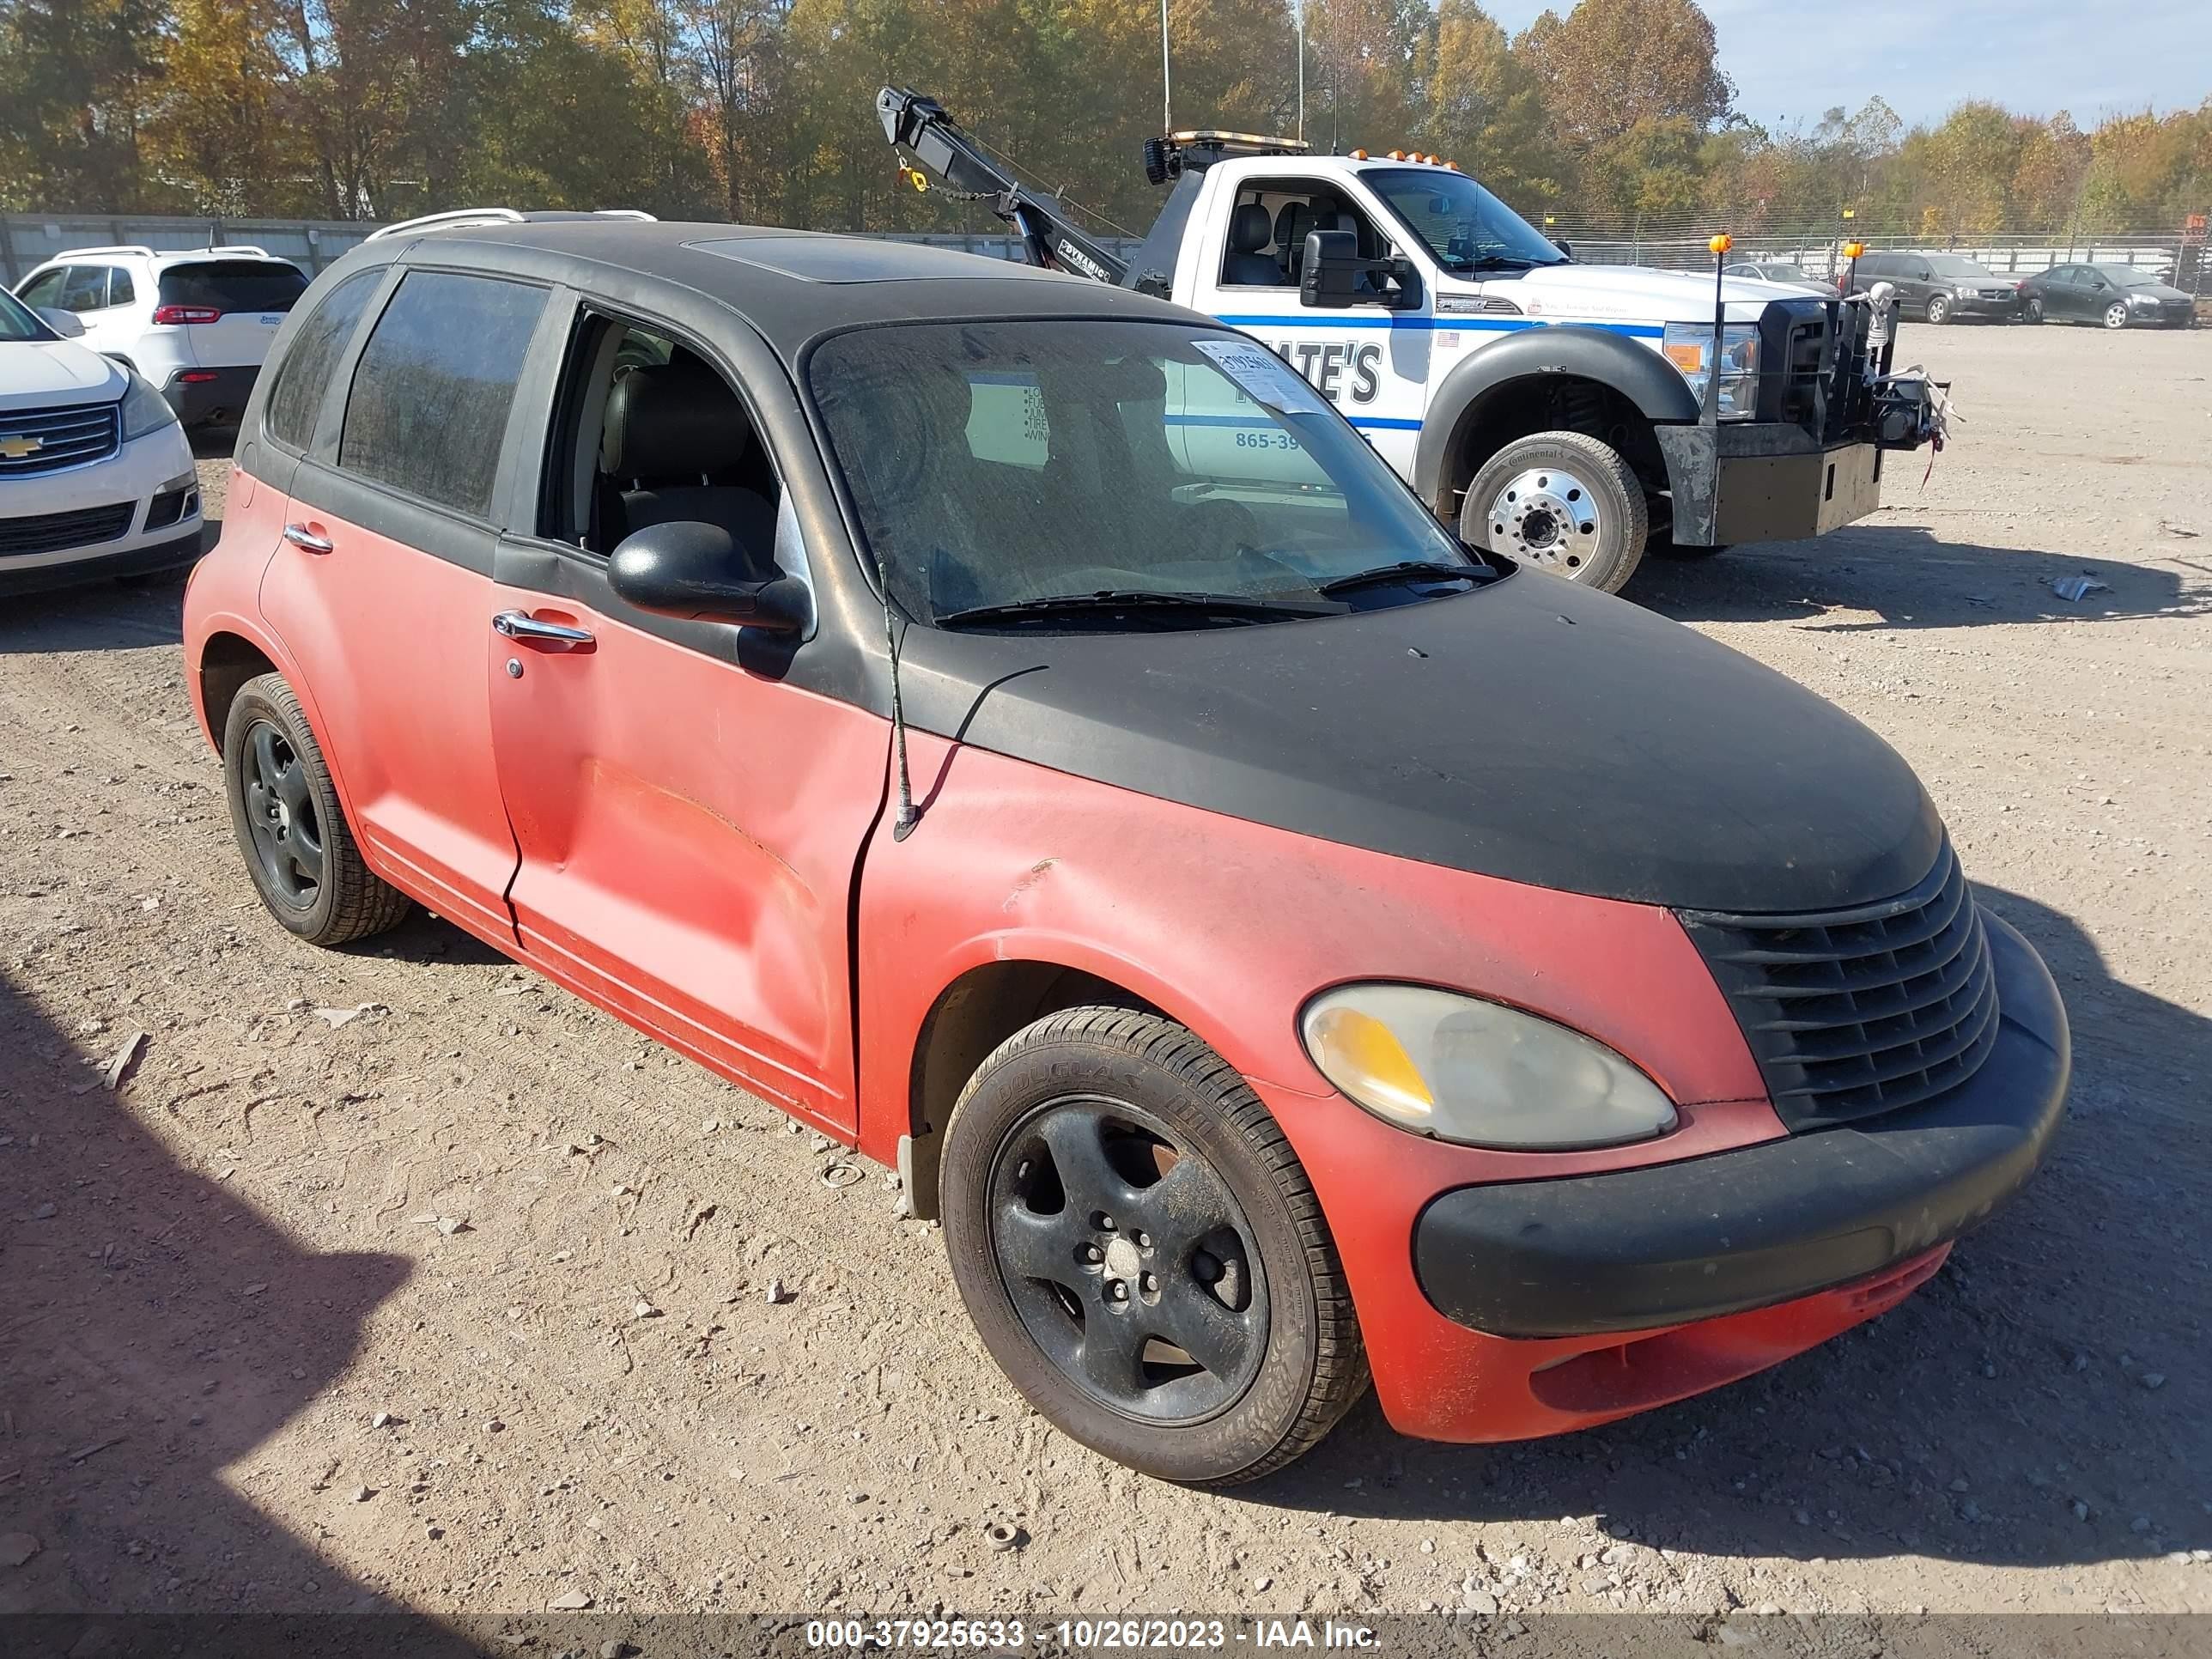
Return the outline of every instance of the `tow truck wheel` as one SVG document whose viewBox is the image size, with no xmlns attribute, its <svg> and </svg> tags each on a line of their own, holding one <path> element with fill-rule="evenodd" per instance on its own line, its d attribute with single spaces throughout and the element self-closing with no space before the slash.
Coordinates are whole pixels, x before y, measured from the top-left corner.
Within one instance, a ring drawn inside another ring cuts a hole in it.
<svg viewBox="0 0 2212 1659">
<path fill-rule="evenodd" d="M 1463 499 L 1459 528 L 1462 539 L 1604 592 L 1619 592 L 1639 563 L 1649 536 L 1649 508 L 1641 483 L 1619 452 L 1597 438 L 1575 430 L 1536 433 L 1506 445 L 1480 467 Z"/>
<path fill-rule="evenodd" d="M 1314 1189 L 1280 1128 L 1241 1076 L 1188 1030 L 1147 1011 L 1096 1005 L 1046 1016 L 1007 1039 L 975 1071 L 949 1120 L 942 1160 L 942 1215 L 952 1280 L 991 1355 L 1033 1406 L 1061 1431 L 1123 1464 L 1162 1479 L 1203 1486 L 1237 1485 L 1284 1467 L 1320 1442 L 1368 1385 L 1369 1370 L 1344 1273 Z"/>
<path fill-rule="evenodd" d="M 1926 320 L 1932 325 L 1942 325 L 1949 321 L 1952 310 L 1952 302 L 1947 295 L 1938 294 L 1930 296 L 1926 305 Z"/>
</svg>

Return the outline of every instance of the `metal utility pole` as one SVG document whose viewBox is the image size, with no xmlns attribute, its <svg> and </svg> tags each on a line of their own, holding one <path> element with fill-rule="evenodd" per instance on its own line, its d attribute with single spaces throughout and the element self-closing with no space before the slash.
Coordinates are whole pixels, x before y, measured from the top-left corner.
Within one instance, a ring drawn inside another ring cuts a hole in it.
<svg viewBox="0 0 2212 1659">
<path fill-rule="evenodd" d="M 1171 78 L 1170 59 L 1169 0 L 1161 0 L 1160 9 L 1163 70 L 1163 132 L 1170 132 L 1174 130 L 1171 114 Z"/>
<path fill-rule="evenodd" d="M 1304 24 L 1304 0 L 1297 0 L 1294 11 L 1297 58 L 1297 121 L 1295 136 L 1303 142 L 1305 117 L 1305 34 Z"/>
</svg>

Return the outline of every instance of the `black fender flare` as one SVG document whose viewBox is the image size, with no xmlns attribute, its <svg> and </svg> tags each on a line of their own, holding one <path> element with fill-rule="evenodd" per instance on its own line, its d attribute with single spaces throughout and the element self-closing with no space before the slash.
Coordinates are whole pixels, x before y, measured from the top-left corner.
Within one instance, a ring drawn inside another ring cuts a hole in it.
<svg viewBox="0 0 2212 1659">
<path fill-rule="evenodd" d="M 1699 418 L 1698 402 L 1679 371 L 1657 353 L 1631 337 L 1601 328 L 1569 325 L 1530 328 L 1474 350 L 1444 379 L 1429 404 L 1417 444 L 1412 482 L 1423 501 L 1439 505 L 1442 483 L 1471 416 L 1489 398 L 1510 384 L 1549 375 L 1570 375 L 1601 384 L 1617 392 L 1654 423 L 1690 423 Z"/>
</svg>

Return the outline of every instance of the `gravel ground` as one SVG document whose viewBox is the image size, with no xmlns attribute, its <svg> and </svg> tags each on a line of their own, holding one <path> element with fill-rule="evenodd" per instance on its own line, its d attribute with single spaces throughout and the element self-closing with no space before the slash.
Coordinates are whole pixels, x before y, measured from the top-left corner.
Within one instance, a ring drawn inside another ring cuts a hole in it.
<svg viewBox="0 0 2212 1659">
<path fill-rule="evenodd" d="M 1630 595 L 1778 667 L 1853 710 L 1904 751 L 1935 793 L 1984 899 L 2045 951 L 2069 1001 L 2077 1046 L 2071 1122 L 2043 1176 L 1904 1309 L 1759 1379 L 1597 1432 L 1514 1448 L 1452 1449 L 1398 1439 L 1368 1402 L 1316 1455 L 1258 1487 L 1209 1496 L 1141 1481 L 1052 1433 L 1011 1394 L 970 1334 L 932 1231 L 896 1219 L 880 1172 L 834 1187 L 843 1154 L 430 919 L 337 955 L 300 946 L 254 903 L 179 684 L 177 583 L 7 602 L 0 628 L 0 1611 L 393 1608 L 668 1610 L 2212 1610 L 2212 1384 L 2206 1373 L 2205 1080 L 2212 1075 L 2212 972 L 2203 950 L 2212 841 L 2212 337 L 1911 327 L 1905 348 L 1954 377 L 1966 422 L 1927 483 L 1901 466 L 1875 519 L 1821 543 L 1649 568 Z M 2071 604 L 2051 583 L 2085 572 L 2110 589 Z"/>
</svg>

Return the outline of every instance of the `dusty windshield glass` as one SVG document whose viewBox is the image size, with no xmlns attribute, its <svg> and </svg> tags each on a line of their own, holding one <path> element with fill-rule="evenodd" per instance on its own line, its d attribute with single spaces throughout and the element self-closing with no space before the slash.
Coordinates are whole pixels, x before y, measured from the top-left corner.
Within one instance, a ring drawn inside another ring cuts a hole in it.
<svg viewBox="0 0 2212 1659">
<path fill-rule="evenodd" d="M 1091 601 L 1074 625 L 1094 628 L 1219 624 L 1279 620 L 1460 590 L 1490 573 L 1438 526 L 1356 433 L 1273 352 L 1238 335 L 1155 323 L 992 321 L 860 329 L 828 340 L 809 359 L 808 379 L 872 556 L 884 563 L 894 599 L 913 617 L 962 627 L 988 621 L 961 614 L 1046 601 Z M 1323 589 L 1401 563 L 1425 570 L 1353 585 L 1340 595 Z M 1108 608 L 1097 596 L 1136 596 L 1127 607 Z M 1073 606 L 1042 606 L 1063 623 Z"/>
<path fill-rule="evenodd" d="M 1364 170 L 1359 177 L 1376 191 L 1408 230 L 1426 244 L 1445 270 L 1460 270 L 1503 267 L 1519 268 L 1565 263 L 1567 256 L 1498 198 L 1466 174 L 1426 167 Z"/>
</svg>

